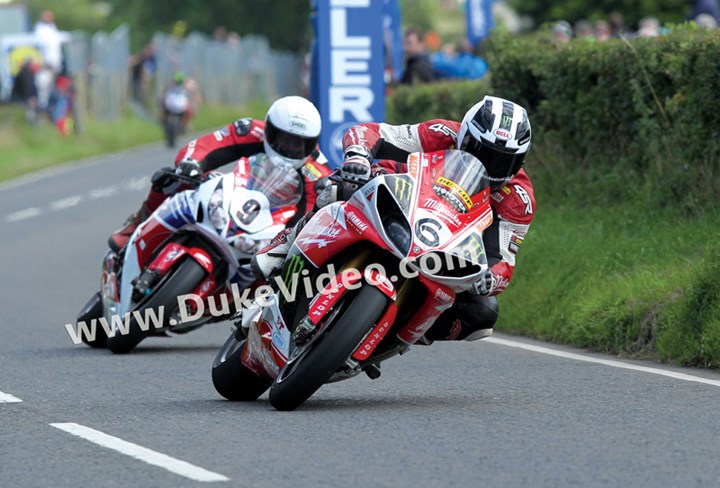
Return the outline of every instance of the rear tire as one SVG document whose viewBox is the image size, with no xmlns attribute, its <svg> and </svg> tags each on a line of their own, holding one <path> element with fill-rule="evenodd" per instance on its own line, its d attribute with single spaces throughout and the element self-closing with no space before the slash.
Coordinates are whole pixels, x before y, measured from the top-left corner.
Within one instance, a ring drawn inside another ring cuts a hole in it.
<svg viewBox="0 0 720 488">
<path fill-rule="evenodd" d="M 187 258 L 179 266 L 149 297 L 146 301 L 142 302 L 135 308 L 142 317 L 146 310 L 153 309 L 159 315 L 160 306 L 163 311 L 163 327 L 168 326 L 170 317 L 177 308 L 177 296 L 192 292 L 206 276 L 206 270 L 192 258 Z M 113 353 L 120 354 L 128 353 L 146 337 L 158 331 L 150 329 L 143 331 L 135 319 L 135 315 L 131 313 L 128 330 L 129 334 L 121 334 L 119 330 L 115 332 L 114 337 L 108 337 L 107 346 Z"/>
<path fill-rule="evenodd" d="M 212 376 L 213 384 L 217 392 L 225 398 L 232 401 L 254 401 L 268 389 L 272 383 L 271 379 L 259 377 L 242 363 L 242 352 L 245 346 L 246 340 L 238 341 L 232 334 L 217 354 L 212 367 Z"/>
<path fill-rule="evenodd" d="M 388 302 L 388 298 L 374 286 L 364 285 L 355 296 L 351 297 L 352 301 L 341 316 L 334 318 L 335 322 L 327 325 L 327 330 L 314 346 L 296 363 L 286 366 L 272 384 L 269 395 L 270 402 L 276 409 L 286 411 L 295 409 L 311 396 L 316 391 L 340 368 L 381 316 Z M 288 366 L 293 367 L 292 371 L 288 372 Z"/>
</svg>

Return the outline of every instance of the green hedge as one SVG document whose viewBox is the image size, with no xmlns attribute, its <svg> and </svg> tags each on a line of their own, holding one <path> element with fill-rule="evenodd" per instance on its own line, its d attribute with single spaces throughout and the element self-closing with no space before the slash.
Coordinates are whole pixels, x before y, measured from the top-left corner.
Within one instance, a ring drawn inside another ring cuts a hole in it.
<svg viewBox="0 0 720 488">
<path fill-rule="evenodd" d="M 467 110 L 490 91 L 490 83 L 484 80 L 476 82 L 444 82 L 413 86 L 401 86 L 395 89 L 387 101 L 387 122 L 392 123 L 415 123 L 436 118 L 441 118 L 460 121 Z"/>
<path fill-rule="evenodd" d="M 720 226 L 720 103 L 720 34 L 681 26 L 665 37 L 601 43 L 578 41 L 558 47 L 551 44 L 546 33 L 527 38 L 494 37 L 487 47 L 492 79 L 479 82 L 443 83 L 397 89 L 388 100 L 388 122 L 411 123 L 438 117 L 460 120 L 466 109 L 488 94 L 506 97 L 527 106 L 534 129 L 533 145 L 526 167 L 535 184 L 538 212 L 520 254 L 512 285 L 500 298 L 502 314 L 497 329 L 617 354 L 661 359 L 678 364 L 716 367 L 720 360 L 720 244 L 715 240 Z"/>
<path fill-rule="evenodd" d="M 685 25 L 660 38 L 615 39 L 604 43 L 574 42 L 556 47 L 540 36 L 528 39 L 500 37 L 493 40 L 489 52 L 494 87 L 499 95 L 527 105 L 540 144 L 535 155 L 541 164 L 562 171 L 583 170 L 575 175 L 585 185 L 599 185 L 593 197 L 605 196 L 604 202 L 638 195 L 653 205 L 669 202 L 681 202 L 687 209 L 698 210 L 710 203 L 715 204 L 720 193 L 720 108 L 717 103 L 720 89 L 720 34 Z"/>
</svg>

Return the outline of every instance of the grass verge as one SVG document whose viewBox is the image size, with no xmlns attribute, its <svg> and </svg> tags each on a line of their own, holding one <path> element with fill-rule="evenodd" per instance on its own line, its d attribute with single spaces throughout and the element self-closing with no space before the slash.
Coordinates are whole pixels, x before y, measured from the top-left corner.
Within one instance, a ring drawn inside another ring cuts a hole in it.
<svg viewBox="0 0 720 488">
<path fill-rule="evenodd" d="M 720 223 L 720 216 L 715 212 L 693 217 L 672 208 L 650 210 L 626 201 L 622 205 L 579 208 L 569 203 L 546 205 L 538 198 L 539 210 L 523 247 L 518 256 L 518 264 L 512 285 L 500 298 L 501 314 L 498 330 L 635 358 L 652 358 L 687 366 L 716 367 L 720 361 L 720 246 L 713 238 Z"/>
<path fill-rule="evenodd" d="M 108 122 L 85 120 L 82 133 L 62 137 L 52 124 L 44 120 L 34 126 L 30 126 L 25 119 L 22 107 L 15 105 L 1 105 L 0 113 L 0 181 L 12 178 L 44 168 L 101 154 L 109 153 L 148 143 L 159 141 L 163 139 L 162 127 L 153 120 L 145 120 L 129 113 L 123 116 L 120 120 Z M 213 107 L 203 106 L 193 120 L 191 130 L 196 131 L 205 131 L 226 125 L 240 117 L 249 117 L 263 118 L 268 105 L 262 102 L 256 102 L 244 107 Z"/>
</svg>

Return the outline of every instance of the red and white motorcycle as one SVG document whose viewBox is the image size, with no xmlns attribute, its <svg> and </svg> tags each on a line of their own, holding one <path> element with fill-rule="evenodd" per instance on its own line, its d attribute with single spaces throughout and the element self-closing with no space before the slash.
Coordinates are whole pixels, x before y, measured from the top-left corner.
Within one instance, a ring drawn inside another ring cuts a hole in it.
<svg viewBox="0 0 720 488">
<path fill-rule="evenodd" d="M 302 193 L 302 178 L 292 166 L 272 163 L 263 153 L 249 158 L 240 158 L 232 172 L 223 175 L 216 173 L 193 190 L 180 192 L 168 199 L 144 222 L 135 231 L 120 256 L 110 249 L 103 262 L 100 289 L 78 315 L 78 323 L 92 324 L 90 331 L 94 337 L 83 334 L 83 341 L 94 347 L 107 347 L 114 353 L 127 353 L 148 335 L 164 335 L 166 331 L 184 334 L 210 321 L 230 317 L 234 311 L 234 299 L 255 283 L 248 264 L 256 250 L 267 243 L 295 216 Z M 178 175 L 174 176 L 185 183 L 198 182 Z M 182 295 L 189 295 L 193 299 L 179 300 Z"/>
<path fill-rule="evenodd" d="M 379 377 L 379 362 L 404 352 L 426 332 L 443 311 L 452 306 L 456 293 L 468 290 L 488 268 L 482 237 L 483 231 L 493 222 L 487 171 L 479 160 L 464 151 L 450 150 L 429 153 L 412 153 L 408 160 L 408 173 L 378 176 L 356 191 L 348 201 L 335 203 L 319 210 L 298 235 L 285 262 L 282 274 L 270 281 L 276 290 L 272 300 L 258 301 L 258 306 L 243 311 L 237 328 L 217 354 L 212 369 L 213 384 L 219 393 L 230 400 L 254 400 L 270 387 L 270 403 L 279 410 L 292 410 L 300 405 L 325 383 L 352 377 L 364 371 L 373 379 Z"/>
</svg>

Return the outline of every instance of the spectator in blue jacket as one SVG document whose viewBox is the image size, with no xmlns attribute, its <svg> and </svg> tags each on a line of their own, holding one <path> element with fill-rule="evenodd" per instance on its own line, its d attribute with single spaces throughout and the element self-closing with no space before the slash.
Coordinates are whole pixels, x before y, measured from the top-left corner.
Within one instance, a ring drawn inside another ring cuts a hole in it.
<svg viewBox="0 0 720 488">
<path fill-rule="evenodd" d="M 442 50 L 435 53 L 431 56 L 433 67 L 437 78 L 469 79 L 474 80 L 482 78 L 488 70 L 488 66 L 484 59 L 473 54 L 472 47 L 469 42 L 466 40 L 461 42 L 456 46 L 450 45 L 446 45 Z"/>
</svg>

